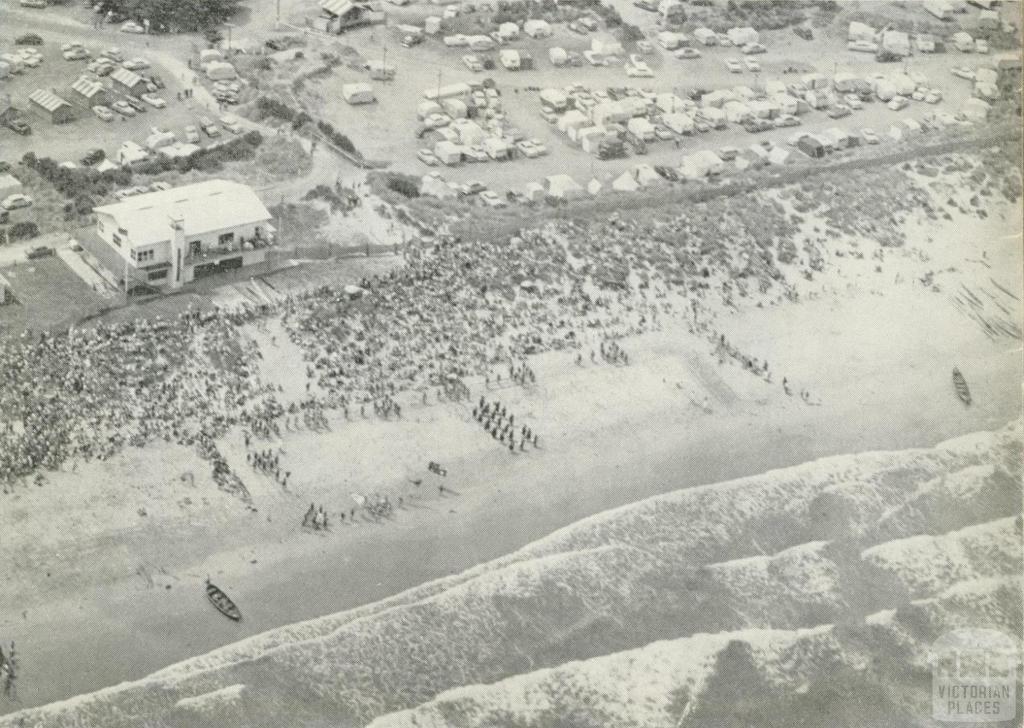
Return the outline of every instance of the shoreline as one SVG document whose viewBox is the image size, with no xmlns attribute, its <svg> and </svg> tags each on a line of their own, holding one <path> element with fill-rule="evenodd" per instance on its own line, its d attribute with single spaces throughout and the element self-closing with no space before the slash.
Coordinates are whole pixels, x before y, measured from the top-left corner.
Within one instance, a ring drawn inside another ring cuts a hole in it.
<svg viewBox="0 0 1024 728">
<path fill-rule="evenodd" d="M 478 448 L 458 460 L 448 461 L 450 486 L 459 496 L 425 499 L 400 511 L 396 522 L 337 527 L 326 537 L 302 533 L 276 544 L 265 539 L 222 551 L 212 542 L 207 559 L 169 569 L 174 589 L 140 589 L 134 575 L 31 611 L 33 617 L 24 632 L 15 624 L 3 625 L 24 654 L 20 710 L 143 677 L 173 663 L 277 627 L 361 606 L 496 558 L 583 517 L 661 493 L 751 475 L 836 454 L 930 446 L 968 432 L 998 428 L 1020 414 L 1020 392 L 1005 388 L 1017 363 L 1012 349 L 975 360 L 972 370 L 987 369 L 987 376 L 977 382 L 980 404 L 966 411 L 951 395 L 917 411 L 912 405 L 922 388 L 919 381 L 912 397 L 879 386 L 858 399 L 837 391 L 823 407 L 809 407 L 770 388 L 768 401 L 742 397 L 732 409 L 704 416 L 669 382 L 658 396 L 665 405 L 660 421 L 646 410 L 625 421 L 615 418 L 585 433 L 567 432 L 547 438 L 551 447 L 529 457 L 500 460 L 489 447 Z M 199 588 L 207 572 L 237 600 L 246 618 L 240 625 L 223 620 L 210 609 Z M 595 389 L 593 378 L 616 375 L 627 388 L 652 375 L 645 365 L 616 370 L 601 368 L 567 374 L 580 390 Z M 536 366 L 543 382 L 565 375 L 567 355 L 543 355 Z M 733 388 L 763 384 L 736 366 L 715 369 Z M 541 395 L 518 390 L 515 397 L 532 404 Z M 650 340 L 651 349 L 664 345 L 664 336 L 646 335 Z M 834 425 L 847 419 L 859 422 L 855 429 Z M 344 439 L 349 432 L 340 430 L 323 437 Z M 492 470 L 485 483 L 473 474 Z M 1000 395 L 981 389 L 999 385 Z"/>
</svg>

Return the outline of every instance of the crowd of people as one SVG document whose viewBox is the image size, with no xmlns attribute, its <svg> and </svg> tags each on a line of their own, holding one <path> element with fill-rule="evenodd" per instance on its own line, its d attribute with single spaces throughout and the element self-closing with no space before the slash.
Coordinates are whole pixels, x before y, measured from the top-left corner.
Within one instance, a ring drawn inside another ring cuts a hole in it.
<svg viewBox="0 0 1024 728">
<path fill-rule="evenodd" d="M 18 664 L 15 644 L 12 640 L 6 655 L 0 646 L 0 683 L 5 698 L 11 701 L 17 701 L 17 696 L 16 687 Z"/>
<path fill-rule="evenodd" d="M 516 419 L 513 413 L 508 412 L 507 408 L 498 401 L 489 402 L 485 397 L 481 396 L 478 404 L 473 408 L 473 415 L 476 420 L 491 437 L 503 445 L 507 445 L 509 452 L 515 452 L 518 438 L 518 447 L 519 451 L 525 451 L 527 444 L 539 447 L 539 437 L 532 429 L 520 421 L 520 429 L 516 431 Z"/>
<path fill-rule="evenodd" d="M 623 365 L 630 361 L 619 340 L 659 326 L 659 316 L 673 311 L 681 296 L 695 300 L 711 294 L 716 270 L 738 284 L 718 288 L 723 297 L 736 295 L 744 275 L 772 274 L 773 268 L 758 251 L 768 246 L 770 235 L 789 231 L 763 221 L 757 227 L 710 218 L 712 213 L 698 205 L 677 216 L 628 220 L 616 214 L 604 219 L 559 220 L 511 235 L 468 240 L 441 231 L 433 240 L 409 243 L 402 267 L 361 282 L 359 297 L 342 286 L 294 291 L 277 307 L 249 305 L 233 310 L 189 310 L 173 318 L 81 326 L 66 334 L 28 334 L 0 348 L 0 482 L 5 488 L 40 471 L 109 457 L 124 447 L 160 440 L 193 446 L 201 439 L 214 441 L 234 426 L 245 430 L 247 440 L 278 438 L 283 429 L 326 428 L 328 410 L 398 417 L 416 396 L 421 402 L 470 399 L 468 380 L 475 378 L 487 387 L 532 386 L 537 378 L 526 357 L 545 351 L 599 349 L 602 361 Z M 260 347 L 239 334 L 240 325 L 276 316 L 306 359 L 307 399 L 285 405 L 277 400 L 284 391 L 259 379 Z M 736 236 L 736 249 L 708 243 L 706 229 L 725 223 Z M 213 457 L 219 478 L 235 486 L 235 476 Z"/>
</svg>

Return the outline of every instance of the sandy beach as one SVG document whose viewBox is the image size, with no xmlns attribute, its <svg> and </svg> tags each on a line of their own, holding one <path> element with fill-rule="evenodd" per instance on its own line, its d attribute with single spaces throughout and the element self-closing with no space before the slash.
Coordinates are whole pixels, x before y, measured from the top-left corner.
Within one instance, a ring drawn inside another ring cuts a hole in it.
<svg viewBox="0 0 1024 728">
<path fill-rule="evenodd" d="M 716 324 L 729 340 L 771 363 L 772 371 L 811 392 L 815 407 L 729 362 L 719 363 L 709 342 L 668 319 L 661 330 L 626 340 L 631 366 L 575 365 L 568 353 L 548 353 L 532 359 L 538 385 L 490 390 L 542 434 L 542 449 L 510 455 L 479 430 L 464 403 L 411 407 L 401 421 L 333 419 L 331 432 L 285 432 L 282 444 L 296 475 L 287 490 L 246 468 L 240 433 L 228 436 L 221 449 L 244 478 L 259 512 L 248 513 L 237 500 L 217 489 L 192 451 L 169 444 L 129 450 L 108 461 L 50 475 L 44 488 L 18 491 L 0 515 L 0 530 L 19 539 L 4 548 L 14 557 L 0 573 L 0 635 L 16 641 L 23 656 L 17 707 L 31 707 L 145 675 L 169 664 L 277 626 L 365 604 L 500 555 L 589 514 L 681 487 L 716 482 L 840 453 L 927 446 L 965 432 L 998 428 L 1020 413 L 1020 341 L 992 340 L 952 305 L 947 290 L 955 282 L 998 276 L 1006 286 L 1019 286 L 1008 270 L 965 264 L 934 290 L 910 278 L 883 297 L 876 295 L 874 266 L 864 260 L 863 272 L 844 264 L 840 274 L 815 281 L 832 294 L 720 316 Z M 307 533 L 298 527 L 308 502 L 325 503 L 330 511 L 350 508 L 351 493 L 377 491 L 403 497 L 404 505 L 389 522 L 334 523 L 329 533 Z M 207 574 L 234 596 L 246 614 L 240 625 L 213 613 L 200 588 Z M 1020 240 L 981 236 L 987 225 L 975 220 L 972 240 L 985 240 L 988 257 L 1020 263 Z M 265 377 L 282 376 L 301 363 L 286 342 L 264 360 Z M 952 365 L 968 374 L 976 401 L 967 409 L 954 397 L 948 378 Z M 430 459 L 442 461 L 449 472 L 442 495 L 424 465 Z M 890 256 L 886 277 L 917 264 L 910 250 Z M 959 238 L 950 237 L 933 255 L 956 255 Z"/>
</svg>

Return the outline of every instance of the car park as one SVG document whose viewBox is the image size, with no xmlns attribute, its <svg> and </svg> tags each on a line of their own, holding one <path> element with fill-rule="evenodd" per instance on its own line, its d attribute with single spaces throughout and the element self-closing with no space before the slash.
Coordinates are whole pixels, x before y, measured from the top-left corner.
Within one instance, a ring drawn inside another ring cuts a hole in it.
<svg viewBox="0 0 1024 728">
<path fill-rule="evenodd" d="M 195 125 L 187 125 L 184 129 L 184 137 L 186 142 L 192 144 L 198 144 L 200 141 L 200 137 L 198 129 Z"/>
<path fill-rule="evenodd" d="M 873 129 L 869 128 L 864 128 L 860 130 L 861 136 L 867 144 L 878 144 L 880 140 L 877 134 Z"/>
<path fill-rule="evenodd" d="M 679 59 L 696 59 L 702 57 L 702 55 L 700 51 L 694 48 L 690 48 L 682 48 L 674 52 L 675 57 Z"/>
<path fill-rule="evenodd" d="M 743 60 L 747 71 L 754 72 L 760 72 L 761 68 L 760 64 L 755 60 L 751 58 L 747 58 Z"/>
<path fill-rule="evenodd" d="M 167 105 L 166 101 L 162 98 L 149 93 L 140 95 L 141 100 L 153 107 L 159 109 L 164 109 Z"/>
<path fill-rule="evenodd" d="M 104 105 L 95 105 L 91 107 L 93 112 L 100 120 L 107 122 L 112 122 L 115 116 L 111 109 Z"/>
<path fill-rule="evenodd" d="M 753 118 L 755 119 L 749 119 L 742 124 L 743 128 L 750 133 L 761 133 L 775 128 L 773 122 L 767 119 Z"/>
<path fill-rule="evenodd" d="M 739 61 L 734 59 L 727 59 L 726 62 L 727 69 L 732 73 L 740 73 L 743 71 L 743 67 Z"/>
<path fill-rule="evenodd" d="M 124 101 L 117 101 L 112 104 L 112 109 L 123 116 L 128 117 L 132 117 L 136 116 L 136 111 Z"/>
<path fill-rule="evenodd" d="M 32 198 L 22 193 L 14 193 L 5 198 L 0 202 L 0 206 L 7 210 L 11 210 L 29 207 L 33 202 Z"/>
<path fill-rule="evenodd" d="M 440 160 L 435 156 L 433 152 L 427 149 L 420 149 L 417 154 L 417 158 L 423 163 L 431 167 L 440 165 Z"/>
</svg>

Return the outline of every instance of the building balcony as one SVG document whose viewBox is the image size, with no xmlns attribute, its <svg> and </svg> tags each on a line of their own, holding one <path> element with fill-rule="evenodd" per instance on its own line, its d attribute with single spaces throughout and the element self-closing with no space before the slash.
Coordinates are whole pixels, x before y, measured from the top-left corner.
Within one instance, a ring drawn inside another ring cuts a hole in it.
<svg viewBox="0 0 1024 728">
<path fill-rule="evenodd" d="M 200 264 L 206 262 L 213 262 L 225 258 L 272 247 L 274 243 L 273 237 L 267 233 L 258 231 L 253 236 L 238 236 L 229 243 L 210 245 L 204 245 L 195 243 L 187 244 L 185 262 L 189 264 Z"/>
</svg>

